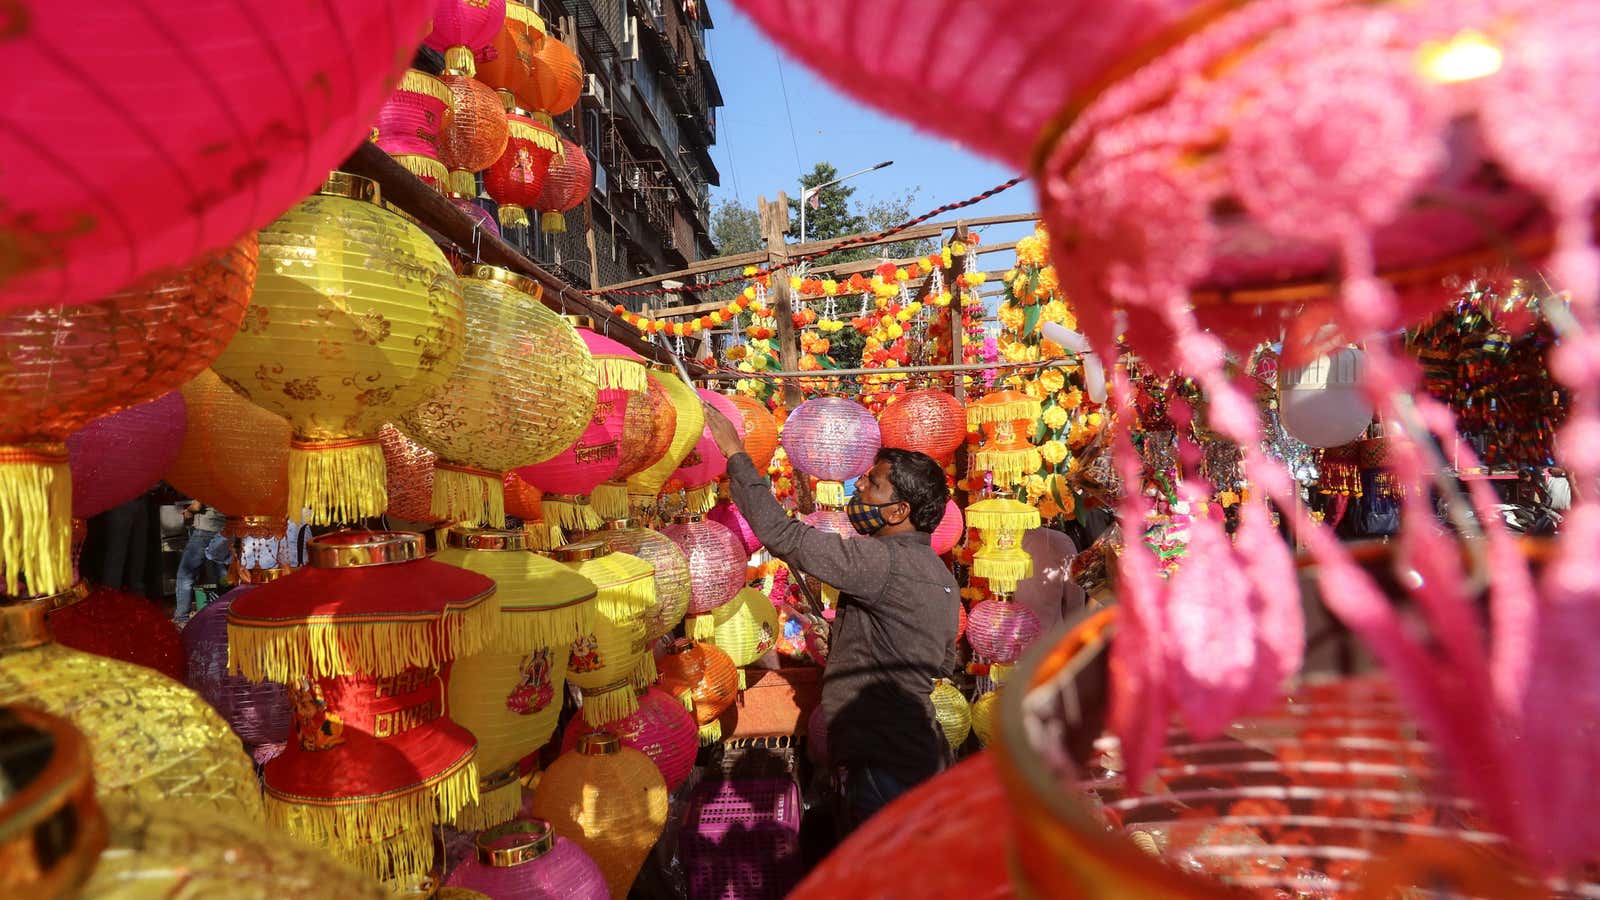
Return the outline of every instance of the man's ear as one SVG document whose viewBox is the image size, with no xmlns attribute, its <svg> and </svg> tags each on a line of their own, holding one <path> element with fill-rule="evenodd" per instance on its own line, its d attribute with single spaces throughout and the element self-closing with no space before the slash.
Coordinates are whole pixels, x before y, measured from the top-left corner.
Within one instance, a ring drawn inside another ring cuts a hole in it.
<svg viewBox="0 0 1600 900">
<path fill-rule="evenodd" d="M 885 510 L 884 518 L 892 524 L 898 524 L 908 519 L 911 511 L 910 505 L 908 501 L 901 500 L 889 505 L 892 507 L 904 507 L 905 512 L 897 518 L 893 518 Z"/>
</svg>

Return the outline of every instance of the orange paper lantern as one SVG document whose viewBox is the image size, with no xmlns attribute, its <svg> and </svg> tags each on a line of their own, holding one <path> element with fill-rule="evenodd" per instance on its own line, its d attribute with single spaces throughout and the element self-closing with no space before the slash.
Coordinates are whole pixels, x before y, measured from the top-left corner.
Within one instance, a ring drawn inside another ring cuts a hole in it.
<svg viewBox="0 0 1600 900">
<path fill-rule="evenodd" d="M 949 460 L 964 441 L 967 433 L 965 413 L 961 403 L 944 391 L 930 389 L 910 392 L 885 408 L 879 416 L 882 446 L 922 452 L 937 460 Z"/>
<path fill-rule="evenodd" d="M 692 711 L 699 727 L 700 740 L 703 745 L 721 740 L 722 733 L 719 717 L 735 700 L 739 683 L 739 673 L 728 654 L 713 644 L 684 638 L 677 640 L 657 663 L 659 677 L 658 686 L 681 699 Z"/>
<path fill-rule="evenodd" d="M 730 398 L 743 415 L 743 421 L 745 437 L 743 446 L 752 459 L 758 471 L 766 471 L 779 444 L 778 424 L 763 403 L 745 395 L 734 395 Z"/>
<path fill-rule="evenodd" d="M 439 158 L 449 170 L 451 190 L 469 197 L 476 195 L 476 186 L 471 174 L 488 168 L 502 156 L 508 142 L 509 126 L 501 99 L 492 88 L 472 78 L 457 74 L 447 73 L 439 77 L 452 96 L 453 116 L 440 134 Z"/>
<path fill-rule="evenodd" d="M 583 75 L 581 63 L 571 48 L 554 36 L 529 32 L 533 48 L 532 82 L 527 99 L 531 101 L 530 108 L 553 116 L 563 114 L 576 103 L 582 91 Z"/>
<path fill-rule="evenodd" d="M 229 532 L 237 536 L 280 537 L 284 532 L 287 497 L 287 468 L 292 427 L 285 420 L 251 403 L 230 388 L 209 368 L 181 388 L 187 409 L 187 430 L 177 459 L 169 468 L 164 480 L 180 491 L 218 509 L 229 517 Z"/>
<path fill-rule="evenodd" d="M 508 91 L 519 95 L 528 92 L 533 62 L 533 39 L 543 34 L 543 23 L 530 8 L 514 0 L 507 0 L 505 18 L 500 30 L 490 44 L 476 51 L 476 78 L 492 89 Z M 538 22 L 538 30 L 530 37 L 533 22 Z"/>
<path fill-rule="evenodd" d="M 619 441 L 619 461 L 617 470 L 608 482 L 599 486 L 592 495 L 592 503 L 597 513 L 607 521 L 625 517 L 628 513 L 627 479 L 662 459 L 668 452 L 676 429 L 677 413 L 665 388 L 656 379 L 647 379 L 647 392 L 629 397 Z"/>
</svg>

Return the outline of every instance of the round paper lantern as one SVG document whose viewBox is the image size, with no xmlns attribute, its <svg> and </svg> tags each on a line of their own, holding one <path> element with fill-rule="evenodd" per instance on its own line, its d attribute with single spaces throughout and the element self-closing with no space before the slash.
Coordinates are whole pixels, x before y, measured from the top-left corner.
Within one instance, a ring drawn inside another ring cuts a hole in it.
<svg viewBox="0 0 1600 900">
<path fill-rule="evenodd" d="M 867 409 L 855 401 L 842 398 L 824 397 L 805 401 L 789 415 L 782 432 L 782 445 L 791 462 L 797 470 L 818 479 L 816 502 L 826 506 L 844 506 L 845 498 L 842 482 L 856 478 L 871 469 L 880 446 L 880 433 L 877 421 Z"/>
<path fill-rule="evenodd" d="M 686 510 L 692 513 L 704 513 L 714 505 L 716 493 L 714 482 L 726 473 L 726 460 L 707 427 L 702 433 L 693 449 L 674 474 L 674 478 L 681 483 L 687 493 Z M 696 392 L 700 402 L 710 405 L 732 421 L 742 441 L 744 437 L 741 413 L 727 396 L 700 387 Z"/>
<path fill-rule="evenodd" d="M 504 528 L 503 480 L 505 473 L 525 463 L 554 457 L 581 435 L 594 412 L 595 368 L 586 348 L 570 326 L 540 302 L 542 286 L 528 278 L 494 266 L 476 265 L 461 282 L 465 303 L 466 337 L 458 366 L 422 402 L 401 416 L 401 425 L 415 439 L 436 452 L 432 512 L 435 518 Z"/>
<path fill-rule="evenodd" d="M 236 536 L 279 537 L 284 533 L 287 503 L 287 464 L 292 428 L 280 417 L 253 404 L 228 387 L 214 372 L 207 368 L 182 387 L 186 411 L 186 424 L 180 451 L 166 471 L 165 480 L 179 491 L 219 510 L 229 517 L 228 532 Z"/>
<path fill-rule="evenodd" d="M 586 532 L 599 528 L 603 522 L 591 503 L 590 494 L 615 474 L 620 458 L 619 446 L 628 401 L 626 395 L 595 404 L 593 417 L 582 434 L 563 451 L 543 462 L 518 468 L 516 473 L 542 492 L 541 506 L 546 522 L 567 532 Z"/>
<path fill-rule="evenodd" d="M 742 668 L 757 661 L 775 646 L 779 625 L 777 609 L 763 592 L 755 588 L 744 588 L 729 602 L 707 614 L 690 619 L 689 628 L 691 636 L 698 640 L 707 640 L 728 654 L 733 664 L 740 669 L 741 689 L 745 678 Z"/>
<path fill-rule="evenodd" d="M 660 532 L 634 525 L 627 518 L 608 522 L 608 527 L 592 536 L 608 545 L 612 550 L 639 558 L 652 565 L 656 603 L 642 614 L 647 645 L 670 633 L 683 619 L 691 601 L 691 573 L 687 557 L 675 542 Z"/>
<path fill-rule="evenodd" d="M 0 570 L 7 595 L 58 593 L 70 586 L 71 481 L 65 439 L 95 418 L 159 396 L 179 386 L 202 370 L 233 339 L 250 298 L 256 271 L 256 245 L 252 238 L 203 258 L 193 268 L 178 275 L 161 275 L 133 289 L 89 305 L 7 309 L 0 317 L 0 459 L 0 541 Z"/>
<path fill-rule="evenodd" d="M 929 389 L 909 392 L 885 408 L 879 417 L 883 446 L 921 452 L 939 461 L 949 461 L 964 442 L 967 434 L 966 415 L 961 403 L 945 391 Z"/>
<path fill-rule="evenodd" d="M 721 501 L 706 516 L 707 520 L 723 524 L 738 536 L 747 554 L 752 555 L 761 549 L 762 545 L 735 504 L 730 501 Z"/>
<path fill-rule="evenodd" d="M 502 234 L 497 218 L 482 206 L 475 202 L 475 188 L 471 195 L 450 192 L 448 196 L 452 204 L 463 211 L 473 222 L 474 228 L 485 233 L 498 237 Z"/>
<path fill-rule="evenodd" d="M 993 738 L 999 712 L 999 690 L 991 690 L 981 695 L 970 704 L 970 721 L 972 733 L 976 735 L 981 747 L 987 748 Z"/>
<path fill-rule="evenodd" d="M 572 49 L 560 40 L 543 32 L 529 31 L 534 53 L 529 108 L 554 116 L 563 114 L 578 101 L 583 85 L 583 73 L 580 61 Z"/>
<path fill-rule="evenodd" d="M 943 555 L 954 549 L 965 532 L 965 522 L 959 505 L 952 499 L 947 502 L 939 524 L 931 535 L 930 543 L 936 555 Z"/>
<path fill-rule="evenodd" d="M 515 820 L 483 832 L 475 840 L 476 852 L 453 870 L 445 883 L 448 887 L 477 892 L 477 896 L 505 900 L 543 900 L 560 897 L 564 900 L 609 900 L 610 895 L 604 875 L 584 850 L 570 839 L 556 834 L 550 823 L 540 819 L 528 818 Z"/>
<path fill-rule="evenodd" d="M 609 481 L 595 489 L 591 499 L 596 511 L 604 520 L 627 517 L 630 507 L 627 484 L 629 479 L 665 456 L 670 448 L 676 425 L 677 414 L 666 391 L 657 380 L 645 376 L 647 391 L 629 397 L 619 444 L 619 460 L 617 470 Z"/>
<path fill-rule="evenodd" d="M 1360 438 L 1373 420 L 1374 410 L 1361 389 L 1364 355 L 1359 349 L 1345 348 L 1330 355 L 1321 357 L 1304 367 L 1294 368 L 1280 367 L 1279 398 L 1279 417 L 1285 428 L 1295 438 L 1312 447 L 1325 448 L 1341 446 Z"/>
<path fill-rule="evenodd" d="M 674 413 L 674 431 L 667 451 L 662 457 L 628 479 L 628 491 L 631 505 L 636 509 L 652 505 L 668 480 L 701 439 L 704 428 L 704 412 L 701 400 L 693 388 L 676 377 L 654 368 L 649 368 L 646 375 L 664 390 Z"/>
<path fill-rule="evenodd" d="M 192 617 L 182 632 L 182 642 L 187 661 L 187 683 L 219 713 L 259 763 L 264 755 L 275 755 L 289 738 L 291 717 L 287 694 L 283 685 L 269 681 L 253 683 L 228 671 L 227 615 L 234 599 L 254 589 L 254 585 L 241 585 L 208 604 Z"/>
<path fill-rule="evenodd" d="M 137 497 L 159 481 L 176 458 L 183 442 L 186 414 L 182 393 L 175 390 L 158 398 L 94 420 L 66 440 L 73 488 L 72 513 L 75 518 L 85 519 Z"/>
<path fill-rule="evenodd" d="M 661 531 L 681 549 L 688 561 L 692 582 L 688 615 L 705 614 L 731 600 L 746 583 L 746 565 L 748 558 L 741 540 L 725 526 L 696 515 L 682 515 Z"/>
<path fill-rule="evenodd" d="M 567 230 L 565 213 L 577 208 L 588 196 L 593 184 L 592 164 L 584 148 L 562 137 L 561 148 L 551 162 L 548 176 L 534 207 L 543 212 L 539 228 L 545 233 L 561 233 Z M 556 43 L 552 39 L 547 39 L 545 44 Z"/>
<path fill-rule="evenodd" d="M 974 606 L 968 617 L 967 639 L 977 657 L 990 662 L 1015 663 L 1040 634 L 1042 627 L 1037 615 L 1028 607 L 1008 599 L 991 598 Z"/>
<path fill-rule="evenodd" d="M 727 654 L 713 644 L 686 639 L 677 639 L 657 663 L 660 675 L 658 687 L 692 707 L 701 745 L 708 745 L 722 739 L 720 716 L 735 701 L 738 689 L 738 671 Z"/>
<path fill-rule="evenodd" d="M 642 616 L 655 604 L 654 567 L 638 557 L 614 551 L 602 541 L 587 541 L 563 546 L 554 551 L 555 558 L 596 585 L 594 631 L 573 641 L 568 665 L 570 679 L 582 691 L 584 719 L 595 726 L 624 717 L 638 709 L 634 688 L 654 681 L 653 671 L 647 677 L 638 670 L 654 666 L 645 646 Z"/>
<path fill-rule="evenodd" d="M 514 471 L 507 473 L 503 482 L 507 514 L 521 520 L 529 548 L 535 550 L 550 550 L 567 542 L 560 529 L 545 522 L 542 509 L 542 492 L 525 480 Z"/>
<path fill-rule="evenodd" d="M 444 191 L 447 186 L 447 168 L 440 156 L 442 136 L 453 120 L 452 91 L 440 78 L 416 69 L 410 69 L 381 109 L 373 128 L 372 140 L 404 167 L 437 190 Z"/>
<path fill-rule="evenodd" d="M 778 424 L 766 406 L 754 398 L 740 393 L 729 397 L 730 401 L 736 406 L 742 415 L 740 420 L 744 431 L 744 449 L 750 455 L 759 473 L 766 471 L 779 444 Z"/>
<path fill-rule="evenodd" d="M 517 0 L 507 0 L 505 18 L 500 29 L 490 43 L 475 52 L 476 78 L 493 89 L 516 93 L 528 92 L 527 82 L 532 78 L 533 46 L 529 32 L 536 21 L 539 35 L 543 33 L 543 22 L 530 8 Z M 533 108 L 527 103 L 523 103 L 524 108 Z"/>
<path fill-rule="evenodd" d="M 970 708 L 968 702 L 959 689 L 954 686 L 948 679 L 941 678 L 936 680 L 931 696 L 937 720 L 952 751 L 957 750 L 966 740 L 971 730 Z"/>
<path fill-rule="evenodd" d="M 385 461 L 388 502 L 386 515 L 403 522 L 423 524 L 438 521 L 432 511 L 434 472 L 437 454 L 408 437 L 392 424 L 386 424 L 378 431 Z"/>
<path fill-rule="evenodd" d="M 59 645 L 84 652 L 120 660 L 153 669 L 179 682 L 186 681 L 187 661 L 178 632 L 171 619 L 147 598 L 104 587 L 90 589 L 81 583 L 68 600 L 58 602 L 47 618 L 51 631 Z"/>
<path fill-rule="evenodd" d="M 560 755 L 541 778 L 530 804 L 534 816 L 548 820 L 557 834 L 578 844 L 596 863 L 604 875 L 612 897 L 626 897 L 644 861 L 664 829 L 668 814 L 667 788 L 659 770 L 644 753 L 622 745 L 614 733 L 598 732 L 581 737 L 575 752 Z"/>
<path fill-rule="evenodd" d="M 693 769 L 699 745 L 697 723 L 680 699 L 656 687 L 651 687 L 638 692 L 638 708 L 635 713 L 605 725 L 603 729 L 617 736 L 623 745 L 640 751 L 650 758 L 660 771 L 669 791 L 675 791 L 687 778 Z M 562 752 L 572 752 L 582 737 L 597 730 L 580 717 L 574 717 L 567 725 L 562 738 Z"/>
<path fill-rule="evenodd" d="M 1042 467 L 1042 459 L 1029 440 L 1041 414 L 1041 405 L 1039 401 L 1015 390 L 1005 390 L 990 394 L 967 407 L 967 421 L 970 426 L 981 430 L 983 439 L 972 458 L 972 467 L 990 473 L 995 485 L 1002 487 L 1017 485 Z"/>
<path fill-rule="evenodd" d="M 71 5 L 33 2 L 12 7 L 7 43 L 7 82 L 30 84 L 28 97 L 7 106 L 8 120 L 18 124 L 0 138 L 0 156 L 11 171 L 28 173 L 8 188 L 0 226 L 9 247 L 0 307 L 74 304 L 106 297 L 160 271 L 191 264 L 198 253 L 225 246 L 261 227 L 305 195 L 365 137 L 382 103 L 401 78 L 431 14 L 431 0 L 400 0 L 396 2 L 312 7 L 273 17 L 237 4 L 153 8 L 120 3 L 97 9 L 92 30 Z M 198 357 L 193 344 L 152 330 L 147 343 L 177 357 Z M 173 72 L 174 48 L 182 48 L 182 76 Z"/>
<path fill-rule="evenodd" d="M 450 190 L 470 197 L 476 194 L 476 183 L 473 174 L 491 166 L 503 155 L 509 136 L 509 126 L 501 99 L 491 87 L 473 78 L 448 72 L 439 78 L 452 97 L 452 114 L 448 124 L 442 131 L 438 157 L 450 171 Z"/>
<path fill-rule="evenodd" d="M 505 92 L 499 92 L 506 111 L 508 138 L 504 152 L 484 173 L 485 190 L 499 205 L 499 221 L 502 228 L 528 228 L 530 224 L 526 210 L 536 207 L 549 174 L 552 159 L 561 146 L 560 139 L 551 126 L 515 105 L 515 99 Z"/>
<path fill-rule="evenodd" d="M 625 345 L 598 332 L 594 320 L 588 316 L 566 316 L 567 321 L 574 326 L 595 360 L 598 372 L 598 387 L 601 400 L 644 394 L 649 390 L 644 359 Z"/>
<path fill-rule="evenodd" d="M 212 368 L 231 386 L 253 402 L 288 419 L 295 430 L 289 459 L 288 514 L 296 519 L 309 509 L 309 524 L 327 525 L 381 515 L 387 507 L 382 453 L 377 434 L 382 425 L 420 403 L 449 378 L 463 347 L 464 317 L 461 289 L 444 255 L 419 228 L 379 205 L 377 184 L 366 179 L 335 172 L 316 195 L 306 199 L 260 232 L 263 267 L 244 326 Z"/>
<path fill-rule="evenodd" d="M 506 16 L 506 0 L 434 0 L 432 29 L 423 42 L 425 46 L 443 53 L 446 67 L 468 77 L 475 75 L 474 49 L 489 45 L 501 28 Z"/>
</svg>

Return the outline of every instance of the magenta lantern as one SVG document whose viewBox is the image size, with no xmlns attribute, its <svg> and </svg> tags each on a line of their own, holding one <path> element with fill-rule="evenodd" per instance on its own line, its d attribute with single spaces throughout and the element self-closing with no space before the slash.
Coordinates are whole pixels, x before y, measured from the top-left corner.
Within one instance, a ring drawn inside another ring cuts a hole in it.
<svg viewBox="0 0 1600 900">
<path fill-rule="evenodd" d="M 450 199 L 453 205 L 465 212 L 474 223 L 474 228 L 497 237 L 501 236 L 500 227 L 495 216 L 476 203 L 472 198 L 457 194 L 453 194 Z"/>
<path fill-rule="evenodd" d="M 989 662 L 1013 664 L 1040 635 L 1041 624 L 1036 614 L 1026 606 L 1009 600 L 991 599 L 978 603 L 969 614 L 966 635 L 975 655 Z"/>
<path fill-rule="evenodd" d="M 187 683 L 221 714 L 260 764 L 276 755 L 288 739 L 292 714 L 284 685 L 269 681 L 253 683 L 241 676 L 228 674 L 227 615 L 233 601 L 244 593 L 254 589 L 254 585 L 243 585 L 208 604 L 191 618 L 181 635 L 188 663 Z"/>
<path fill-rule="evenodd" d="M 473 48 L 487 47 L 493 42 L 504 23 L 506 15 L 506 0 L 433 0 L 433 28 L 424 41 L 425 45 L 444 54 L 446 68 L 467 76 L 476 75 Z"/>
<path fill-rule="evenodd" d="M 706 512 L 715 503 L 715 491 L 709 488 L 726 472 L 726 459 L 718 448 L 707 426 L 695 447 L 673 476 L 688 493 L 688 509 L 692 512 Z M 744 437 L 743 414 L 727 396 L 700 387 L 697 392 L 701 400 L 719 411 L 733 423 L 742 442 Z"/>
<path fill-rule="evenodd" d="M 543 462 L 518 468 L 514 472 L 543 493 L 541 504 L 544 521 L 569 533 L 586 532 L 600 528 L 603 522 L 590 505 L 590 496 L 597 487 L 612 477 L 620 462 L 619 445 L 629 397 L 625 392 L 614 392 L 614 396 L 603 398 L 597 403 L 594 415 L 584 433 L 570 446 L 552 458 Z"/>
<path fill-rule="evenodd" d="M 452 95 L 449 88 L 437 77 L 416 69 L 407 70 L 400 84 L 381 107 L 372 130 L 373 140 L 379 147 L 414 174 L 441 192 L 447 188 L 448 170 L 440 158 L 441 137 L 450 124 L 452 113 Z"/>
<path fill-rule="evenodd" d="M 186 408 L 181 391 L 173 391 L 161 397 L 94 420 L 67 439 L 67 444 L 73 491 L 72 513 L 75 518 L 88 518 L 133 499 L 158 482 L 177 457 L 186 431 Z"/>
<path fill-rule="evenodd" d="M 651 758 L 661 772 L 669 791 L 675 791 L 692 771 L 699 747 L 698 724 L 680 699 L 657 687 L 650 687 L 639 695 L 638 710 L 625 718 L 606 723 L 602 729 L 617 735 L 623 745 L 640 751 Z M 598 729 L 590 725 L 580 716 L 573 716 L 562 735 L 562 753 L 569 752 L 576 748 L 579 738 Z"/>
<path fill-rule="evenodd" d="M 158 270 L 184 265 L 204 251 L 222 248 L 267 224 L 317 187 L 362 139 L 409 63 L 433 13 L 433 0 L 375 0 L 271 7 L 247 3 L 107 3 L 94 5 L 18 0 L 0 14 L 6 51 L 0 64 L 0 83 L 28 86 L 0 100 L 0 158 L 10 173 L 0 216 L 0 243 L 7 247 L 0 269 L 0 308 L 97 301 Z"/>
<path fill-rule="evenodd" d="M 952 499 L 947 501 L 943 517 L 931 536 L 931 546 L 936 554 L 942 555 L 952 550 L 959 541 L 965 529 L 964 516 L 956 501 Z"/>
<path fill-rule="evenodd" d="M 720 523 L 729 528 L 741 541 L 747 553 L 752 555 L 761 549 L 762 545 L 737 507 L 731 501 L 724 501 L 717 504 L 707 515 L 708 520 Z"/>
<path fill-rule="evenodd" d="M 728 527 L 696 515 L 685 515 L 660 531 L 678 545 L 688 560 L 691 576 L 691 597 L 688 616 L 703 615 L 730 601 L 746 583 L 746 567 L 748 559 L 741 540 Z"/>
<path fill-rule="evenodd" d="M 880 430 L 878 422 L 862 404 L 843 398 L 823 397 L 806 401 L 791 412 L 784 424 L 781 441 L 790 461 L 797 470 L 819 480 L 816 493 L 817 503 L 827 506 L 843 506 L 845 501 L 843 482 L 858 477 L 870 469 L 880 447 Z"/>
<path fill-rule="evenodd" d="M 454 869 L 446 881 L 447 887 L 469 890 L 496 900 L 610 900 L 610 891 L 601 870 L 580 846 L 567 838 L 558 836 L 545 820 L 530 817 L 516 819 L 480 833 L 476 840 L 475 852 Z"/>
</svg>

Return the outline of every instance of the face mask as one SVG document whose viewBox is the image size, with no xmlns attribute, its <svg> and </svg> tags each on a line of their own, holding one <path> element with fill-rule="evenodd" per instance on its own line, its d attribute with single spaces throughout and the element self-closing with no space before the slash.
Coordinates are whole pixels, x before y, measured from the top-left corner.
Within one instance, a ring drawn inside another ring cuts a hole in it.
<svg viewBox="0 0 1600 900">
<path fill-rule="evenodd" d="M 853 496 L 845 509 L 853 528 L 861 535 L 870 536 L 889 524 L 882 512 L 882 507 L 895 504 L 868 504 Z"/>
</svg>

